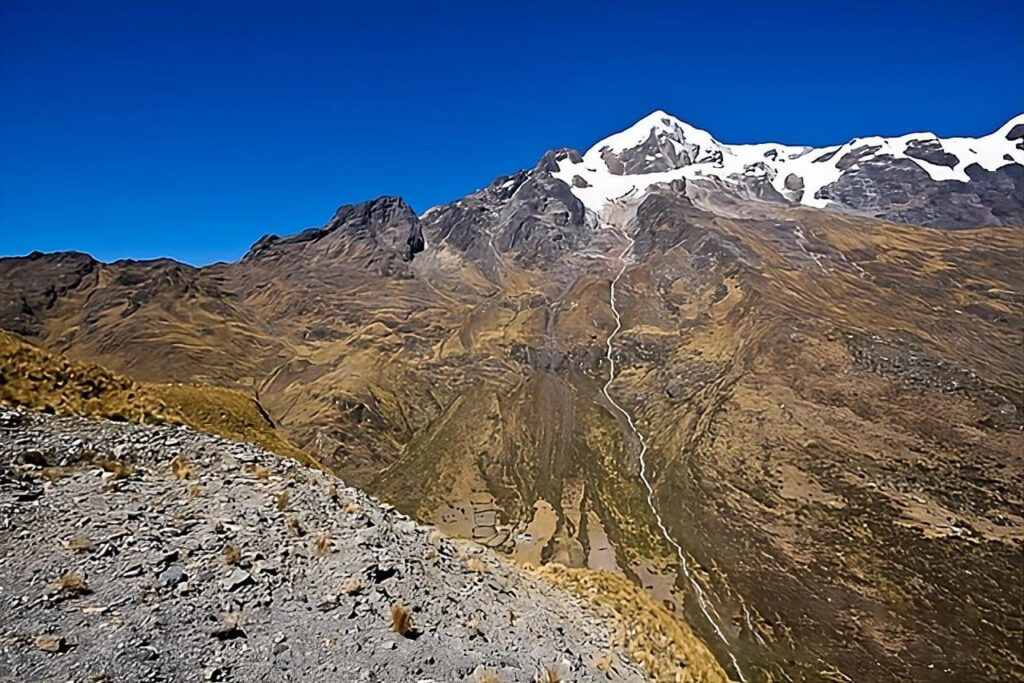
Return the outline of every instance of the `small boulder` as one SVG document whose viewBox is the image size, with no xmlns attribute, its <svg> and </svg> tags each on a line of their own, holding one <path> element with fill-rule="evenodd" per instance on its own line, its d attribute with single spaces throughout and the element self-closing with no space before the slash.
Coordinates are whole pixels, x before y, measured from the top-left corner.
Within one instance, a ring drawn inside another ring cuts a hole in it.
<svg viewBox="0 0 1024 683">
<path fill-rule="evenodd" d="M 173 587 L 187 579 L 187 575 L 184 569 L 179 565 L 174 564 L 160 573 L 158 579 L 161 584 L 166 587 Z"/>
<path fill-rule="evenodd" d="M 252 576 L 246 571 L 240 568 L 236 567 L 229 575 L 221 580 L 221 586 L 224 591 L 232 591 L 244 586 L 254 583 Z"/>
</svg>

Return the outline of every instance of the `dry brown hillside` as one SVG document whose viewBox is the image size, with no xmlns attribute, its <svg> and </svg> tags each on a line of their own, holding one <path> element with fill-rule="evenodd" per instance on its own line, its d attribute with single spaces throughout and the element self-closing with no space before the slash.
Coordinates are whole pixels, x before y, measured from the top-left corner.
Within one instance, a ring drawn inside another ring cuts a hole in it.
<svg viewBox="0 0 1024 683">
<path fill-rule="evenodd" d="M 211 384 L 253 393 L 279 431 L 343 477 L 452 535 L 469 537 L 534 565 L 548 562 L 620 572 L 686 622 L 724 664 L 735 657 L 751 680 L 840 678 L 926 681 L 1003 679 L 1022 676 L 1019 579 L 1023 524 L 1022 244 L 1019 228 L 984 228 L 951 232 L 816 210 L 706 196 L 701 203 L 671 187 L 653 191 L 637 205 L 616 207 L 595 224 L 578 215 L 558 187 L 533 187 L 520 177 L 421 218 L 428 248 L 409 263 L 369 249 L 365 233 L 419 224 L 415 215 L 384 199 L 364 208 L 371 218 L 263 244 L 237 263 L 194 268 L 166 261 L 100 263 L 82 254 L 51 254 L 0 261 L 1 324 L 53 349 L 148 381 Z M 608 394 L 628 413 L 646 442 L 645 463 L 663 533 L 640 475 L 640 442 Z M 617 373 L 609 388 L 608 340 L 616 325 L 608 285 L 625 266 L 615 291 L 621 327 L 611 342 Z M 210 404 L 143 386 L 186 418 L 192 406 Z M 217 408 L 189 419 L 207 424 L 221 420 Z M 704 587 L 704 610 L 692 586 Z"/>
<path fill-rule="evenodd" d="M 171 383 L 141 383 L 93 364 L 71 360 L 31 344 L 11 333 L 0 331 L 0 405 L 25 408 L 60 415 L 74 415 L 140 423 L 184 424 L 200 431 L 238 441 L 250 442 L 308 464 L 316 464 L 312 458 L 280 436 L 255 400 L 237 391 L 225 388 Z"/>
</svg>

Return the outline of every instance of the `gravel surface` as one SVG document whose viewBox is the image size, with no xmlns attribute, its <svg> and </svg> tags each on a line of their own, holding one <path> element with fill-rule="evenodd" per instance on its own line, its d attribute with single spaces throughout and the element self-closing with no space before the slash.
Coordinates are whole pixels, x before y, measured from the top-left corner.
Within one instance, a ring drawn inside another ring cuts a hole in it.
<svg viewBox="0 0 1024 683">
<path fill-rule="evenodd" d="M 0 680 L 107 681 L 533 681 L 555 670 L 565 680 L 644 680 L 614 644 L 615 630 L 607 614 L 470 543 L 451 540 L 333 478 L 252 446 L 222 440 L 181 427 L 143 426 L 0 411 Z M 403 636 L 393 623 L 406 621 L 403 607 L 412 620 Z"/>
</svg>

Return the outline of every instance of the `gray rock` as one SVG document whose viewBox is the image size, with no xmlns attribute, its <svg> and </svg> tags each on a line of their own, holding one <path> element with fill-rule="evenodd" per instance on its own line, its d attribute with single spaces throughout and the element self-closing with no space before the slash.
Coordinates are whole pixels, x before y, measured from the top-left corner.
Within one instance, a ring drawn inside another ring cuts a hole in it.
<svg viewBox="0 0 1024 683">
<path fill-rule="evenodd" d="M 244 586 L 249 585 L 254 583 L 253 577 L 248 572 L 236 567 L 229 575 L 221 580 L 221 587 L 227 591 L 232 591 Z"/>
<path fill-rule="evenodd" d="M 187 575 L 184 569 L 179 565 L 172 565 L 160 573 L 158 579 L 161 584 L 166 587 L 173 587 L 187 579 Z"/>
</svg>

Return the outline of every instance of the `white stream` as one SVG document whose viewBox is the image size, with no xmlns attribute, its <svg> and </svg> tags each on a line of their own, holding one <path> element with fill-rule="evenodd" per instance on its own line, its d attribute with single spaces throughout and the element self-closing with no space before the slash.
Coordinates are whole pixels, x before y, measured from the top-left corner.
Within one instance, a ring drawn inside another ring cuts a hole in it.
<svg viewBox="0 0 1024 683">
<path fill-rule="evenodd" d="M 606 340 L 607 349 L 606 356 L 610 366 L 609 378 L 603 388 L 603 394 L 609 402 L 626 420 L 630 429 L 641 445 L 639 456 L 640 478 L 647 491 L 647 503 L 664 538 L 675 549 L 684 575 L 693 588 L 700 608 L 704 616 L 724 645 L 733 667 L 741 682 L 745 683 L 746 679 L 735 657 L 731 652 L 729 641 L 711 613 L 714 608 L 709 604 L 704 590 L 690 570 L 689 565 L 682 548 L 670 535 L 654 502 L 654 490 L 647 476 L 647 466 L 645 458 L 648 448 L 646 440 L 636 425 L 632 417 L 611 395 L 609 389 L 616 376 L 616 369 L 613 351 L 613 339 L 622 329 L 621 315 L 616 305 L 615 294 L 616 286 L 628 267 L 626 256 L 633 249 L 635 241 L 624 229 L 619 229 L 628 243 L 617 258 L 622 265 L 610 285 L 610 306 L 615 319 L 615 327 Z"/>
</svg>

